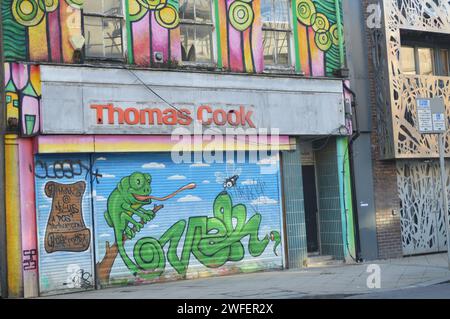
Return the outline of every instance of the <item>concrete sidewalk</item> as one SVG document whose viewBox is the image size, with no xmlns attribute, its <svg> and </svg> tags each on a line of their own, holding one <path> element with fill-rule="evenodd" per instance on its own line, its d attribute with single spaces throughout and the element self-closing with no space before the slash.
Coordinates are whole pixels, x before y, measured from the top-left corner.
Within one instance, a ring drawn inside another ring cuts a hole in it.
<svg viewBox="0 0 450 319">
<path fill-rule="evenodd" d="M 195 299 L 215 299 L 246 298 L 251 299 L 270 298 L 275 299 L 325 297 L 341 297 L 415 287 L 429 286 L 450 280 L 450 274 L 447 263 L 447 254 L 430 255 L 378 261 L 368 263 L 322 268 L 309 268 L 298 270 L 292 270 L 268 272 L 182 281 L 116 288 L 48 297 L 46 298 L 73 299 Z M 378 264 L 381 269 L 381 289 L 368 289 L 367 284 L 367 279 L 370 274 L 367 270 L 370 264 Z"/>
</svg>

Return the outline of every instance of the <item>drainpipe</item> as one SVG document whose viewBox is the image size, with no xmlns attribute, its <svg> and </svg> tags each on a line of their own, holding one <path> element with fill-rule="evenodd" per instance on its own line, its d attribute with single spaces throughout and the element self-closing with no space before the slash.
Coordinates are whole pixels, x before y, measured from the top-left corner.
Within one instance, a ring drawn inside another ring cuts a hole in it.
<svg viewBox="0 0 450 319">
<path fill-rule="evenodd" d="M 361 135 L 360 131 L 359 124 L 357 117 L 357 98 L 356 93 L 347 86 L 344 81 L 344 90 L 348 91 L 353 97 L 352 110 L 353 108 L 353 116 L 355 127 L 355 131 L 350 138 L 348 151 L 349 155 L 350 169 L 350 175 L 352 192 L 353 214 L 353 220 L 355 236 L 355 247 L 356 251 L 355 262 L 362 262 L 361 253 L 361 248 L 359 227 L 358 212 L 358 204 L 354 192 L 356 189 L 355 179 L 354 172 L 354 159 L 353 144 Z"/>
<path fill-rule="evenodd" d="M 7 288 L 7 278 L 6 255 L 6 227 L 5 198 L 5 143 L 4 145 L 5 137 L 6 111 L 5 96 L 4 73 L 4 62 L 3 39 L 3 30 L 2 15 L 0 10 L 0 298 L 6 298 L 8 293 Z"/>
</svg>

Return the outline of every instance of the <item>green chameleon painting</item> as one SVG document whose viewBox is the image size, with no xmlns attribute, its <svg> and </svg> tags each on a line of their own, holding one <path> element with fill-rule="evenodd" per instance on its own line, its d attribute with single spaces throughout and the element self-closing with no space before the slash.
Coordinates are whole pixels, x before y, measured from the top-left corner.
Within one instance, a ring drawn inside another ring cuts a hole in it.
<svg viewBox="0 0 450 319">
<path fill-rule="evenodd" d="M 154 219 L 155 215 L 155 210 L 147 210 L 142 207 L 152 204 L 152 200 L 164 201 L 173 197 L 182 191 L 195 188 L 196 184 L 189 184 L 181 188 L 175 192 L 163 198 L 158 198 L 150 195 L 151 191 L 151 178 L 150 174 L 136 172 L 131 175 L 123 178 L 121 180 L 109 197 L 107 203 L 107 210 L 105 213 L 105 218 L 108 225 L 113 228 L 119 253 L 127 267 L 136 274 L 139 270 L 127 254 L 124 247 L 124 240 L 134 238 L 136 234 L 144 227 L 144 225 Z M 141 222 L 137 222 L 132 216 L 136 215 L 141 218 Z"/>
<path fill-rule="evenodd" d="M 151 237 L 145 237 L 138 240 L 133 249 L 133 261 L 126 251 L 124 244 L 126 240 L 134 238 L 144 225 L 154 219 L 156 214 L 164 206 L 156 206 L 151 210 L 147 210 L 143 207 L 150 205 L 152 200 L 165 201 L 186 190 L 192 190 L 196 188 L 196 184 L 192 183 L 184 186 L 168 196 L 161 198 L 151 196 L 151 176 L 144 173 L 136 172 L 131 175 L 123 178 L 108 198 L 107 207 L 105 218 L 109 226 L 114 229 L 117 250 L 126 266 L 134 275 L 144 279 L 149 280 L 159 277 L 164 272 L 166 265 L 166 254 L 163 248 L 167 245 L 167 259 L 172 267 L 182 276 L 186 275 L 190 259 L 192 254 L 204 266 L 210 268 L 218 268 L 231 261 L 239 261 L 244 259 L 245 251 L 242 238 L 249 236 L 248 251 L 254 258 L 262 255 L 269 243 L 274 242 L 273 254 L 277 255 L 277 248 L 281 242 L 281 237 L 279 231 L 273 231 L 260 240 L 258 235 L 263 215 L 257 213 L 248 219 L 246 206 L 242 204 L 233 205 L 231 196 L 225 191 L 221 192 L 216 198 L 213 205 L 213 217 L 204 216 L 192 217 L 187 220 L 180 220 L 173 225 L 161 236 L 159 240 Z M 183 237 L 185 239 L 180 257 L 178 248 Z M 132 216 L 138 216 L 142 221 L 136 221 Z M 107 254 L 110 246 L 107 242 Z"/>
</svg>

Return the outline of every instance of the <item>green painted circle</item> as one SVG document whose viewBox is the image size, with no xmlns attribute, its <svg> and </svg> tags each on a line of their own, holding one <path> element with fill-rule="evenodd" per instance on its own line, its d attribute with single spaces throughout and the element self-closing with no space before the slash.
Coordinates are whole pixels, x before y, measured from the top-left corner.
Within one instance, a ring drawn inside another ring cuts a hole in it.
<svg viewBox="0 0 450 319">
<path fill-rule="evenodd" d="M 165 7 L 167 3 L 167 0 L 138 0 L 136 1 L 144 7 L 150 10 L 159 10 Z"/>
<path fill-rule="evenodd" d="M 59 0 L 39 0 L 39 7 L 45 12 L 53 12 L 57 9 L 59 4 Z"/>
<path fill-rule="evenodd" d="M 72 7 L 78 9 L 82 9 L 84 2 L 84 0 L 65 0 L 67 4 L 68 4 Z M 91 1 L 93 0 L 89 0 L 87 1 Z"/>
<path fill-rule="evenodd" d="M 246 2 L 242 1 L 235 1 L 230 5 L 228 14 L 231 25 L 237 30 L 242 32 L 248 29 L 252 24 L 254 20 L 254 13 L 252 8 L 250 4 Z"/>
<path fill-rule="evenodd" d="M 329 30 L 330 26 L 329 20 L 328 19 L 324 14 L 320 13 L 315 13 L 313 16 L 314 23 L 313 23 L 312 27 L 315 32 L 325 32 Z"/>
<path fill-rule="evenodd" d="M 330 33 L 332 37 L 333 45 L 338 46 L 339 44 L 340 39 L 338 26 L 337 24 L 333 24 L 330 29 Z"/>
<path fill-rule="evenodd" d="M 140 269 L 150 271 L 155 271 L 164 269 L 165 265 L 165 255 L 160 243 L 154 238 L 147 237 L 139 240 L 134 246 L 133 255 L 138 266 Z"/>
<path fill-rule="evenodd" d="M 315 42 L 317 46 L 320 50 L 325 52 L 329 50 L 331 48 L 332 44 L 332 37 L 329 31 L 325 31 L 327 32 L 317 32 L 315 35 Z"/>
<path fill-rule="evenodd" d="M 40 7 L 37 0 L 14 0 L 12 6 L 12 13 L 15 20 L 20 24 L 29 27 L 38 25 L 42 20 L 44 16 L 44 11 Z"/>
<path fill-rule="evenodd" d="M 316 13 L 316 8 L 314 4 L 311 0 L 296 0 L 296 9 L 297 19 L 303 24 L 307 26 L 311 26 L 314 22 L 314 18 Z"/>
</svg>

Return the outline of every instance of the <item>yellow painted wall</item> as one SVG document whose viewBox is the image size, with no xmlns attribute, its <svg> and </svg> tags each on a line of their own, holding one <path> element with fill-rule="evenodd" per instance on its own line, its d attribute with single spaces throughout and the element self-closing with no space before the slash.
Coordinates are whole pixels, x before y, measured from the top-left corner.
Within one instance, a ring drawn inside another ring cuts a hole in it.
<svg viewBox="0 0 450 319">
<path fill-rule="evenodd" d="M 23 293 L 23 281 L 21 259 L 21 254 L 20 217 L 19 183 L 18 146 L 17 135 L 6 135 L 5 140 L 5 188 L 6 210 L 6 230 L 7 242 L 6 247 L 7 251 L 8 287 L 8 291 L 9 297 L 22 297 Z"/>
</svg>

